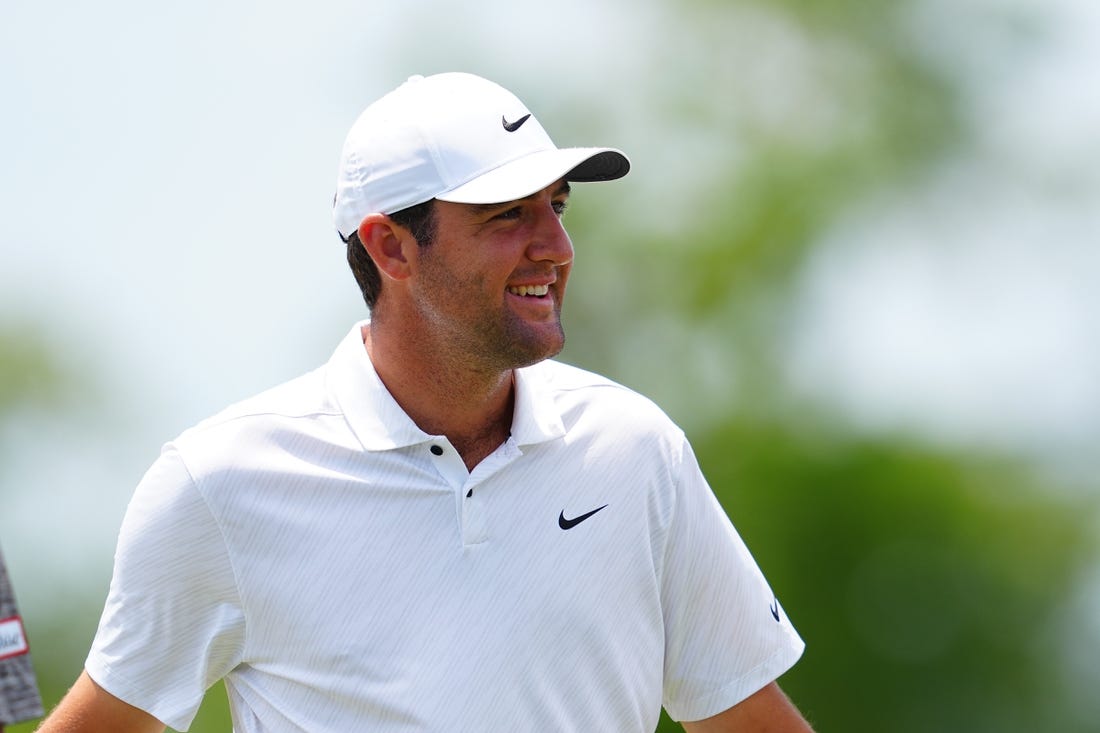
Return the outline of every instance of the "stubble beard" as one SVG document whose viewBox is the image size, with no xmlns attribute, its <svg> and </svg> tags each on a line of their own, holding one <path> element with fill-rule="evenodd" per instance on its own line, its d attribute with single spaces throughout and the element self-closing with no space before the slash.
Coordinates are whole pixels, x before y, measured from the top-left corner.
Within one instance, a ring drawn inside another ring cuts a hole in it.
<svg viewBox="0 0 1100 733">
<path fill-rule="evenodd" d="M 565 336 L 561 316 L 564 287 L 551 286 L 551 295 L 555 300 L 553 318 L 540 322 L 527 321 L 507 305 L 507 295 L 492 305 L 468 303 L 468 313 L 456 312 L 452 304 L 429 296 L 421 301 L 421 312 L 428 329 L 440 338 L 436 344 L 440 356 L 449 355 L 458 359 L 465 367 L 491 374 L 498 374 L 534 364 L 557 355 L 564 348 Z M 465 281 L 439 266 L 433 259 L 425 258 L 423 262 L 426 287 L 425 293 L 483 293 L 486 285 L 476 277 Z"/>
<path fill-rule="evenodd" d="M 565 339 L 564 329 L 561 322 L 559 306 L 554 320 L 534 326 L 511 314 L 492 323 L 488 318 L 477 328 L 471 329 L 470 333 L 474 336 L 470 344 L 472 357 L 490 370 L 501 372 L 532 365 L 557 355 L 563 350 Z"/>
</svg>

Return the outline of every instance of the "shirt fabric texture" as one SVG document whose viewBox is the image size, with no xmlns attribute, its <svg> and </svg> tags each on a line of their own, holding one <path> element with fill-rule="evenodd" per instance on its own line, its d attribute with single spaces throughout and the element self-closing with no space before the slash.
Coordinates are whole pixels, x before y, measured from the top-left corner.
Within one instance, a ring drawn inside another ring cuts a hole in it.
<svg viewBox="0 0 1100 733">
<path fill-rule="evenodd" d="M 802 654 L 802 643 L 708 485 L 682 432 L 651 401 L 604 378 L 551 360 L 517 371 L 512 435 L 470 473 L 445 437 L 426 434 L 411 421 L 380 382 L 363 345 L 362 323 L 354 327 L 325 366 L 228 409 L 169 442 L 135 491 L 121 529 L 111 590 L 85 669 L 100 686 L 179 730 L 188 728 L 208 686 L 225 679 L 236 733 L 384 731 L 653 731 L 663 704 L 677 721 L 707 718 L 739 702 L 786 671 Z"/>
</svg>

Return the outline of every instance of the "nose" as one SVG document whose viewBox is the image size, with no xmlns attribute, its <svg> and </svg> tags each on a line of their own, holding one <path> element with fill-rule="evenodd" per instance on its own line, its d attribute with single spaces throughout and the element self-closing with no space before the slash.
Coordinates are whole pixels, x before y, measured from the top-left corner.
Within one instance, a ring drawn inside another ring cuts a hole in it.
<svg viewBox="0 0 1100 733">
<path fill-rule="evenodd" d="M 527 257 L 536 262 L 549 262 L 556 266 L 562 266 L 572 262 L 574 255 L 573 245 L 561 221 L 560 214 L 549 202 L 545 207 L 540 207 L 537 221 L 533 231 L 533 235 L 527 250 Z"/>
</svg>

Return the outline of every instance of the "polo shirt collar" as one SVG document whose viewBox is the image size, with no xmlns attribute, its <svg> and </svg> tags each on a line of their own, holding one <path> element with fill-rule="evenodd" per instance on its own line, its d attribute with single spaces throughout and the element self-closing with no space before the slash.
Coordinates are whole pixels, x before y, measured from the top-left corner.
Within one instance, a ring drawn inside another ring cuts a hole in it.
<svg viewBox="0 0 1100 733">
<path fill-rule="evenodd" d="M 531 366 L 515 370 L 515 403 L 512 430 L 512 436 L 516 444 L 520 446 L 541 443 L 563 436 L 566 432 L 560 411 L 555 401 L 547 375 L 546 363 L 542 362 Z"/>
<path fill-rule="evenodd" d="M 337 347 L 327 366 L 329 389 L 353 431 L 367 451 L 384 451 L 416 445 L 433 440 L 433 436 L 420 429 L 394 399 L 377 374 L 364 345 L 362 328 L 369 326 L 369 321 L 361 321 L 355 325 Z M 541 443 L 564 435 L 565 431 L 561 415 L 554 401 L 541 363 L 515 371 L 515 404 L 511 437 L 518 446 Z"/>
<path fill-rule="evenodd" d="M 431 440 L 432 436 L 421 430 L 395 401 L 375 371 L 364 344 L 362 328 L 369 326 L 369 321 L 361 321 L 355 325 L 337 347 L 327 366 L 329 388 L 351 428 L 367 451 L 383 451 L 415 445 Z"/>
</svg>

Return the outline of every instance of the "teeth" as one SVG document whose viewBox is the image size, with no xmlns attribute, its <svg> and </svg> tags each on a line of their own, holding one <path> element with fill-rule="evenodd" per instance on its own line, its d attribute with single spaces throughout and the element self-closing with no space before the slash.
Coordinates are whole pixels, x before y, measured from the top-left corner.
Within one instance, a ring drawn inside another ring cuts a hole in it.
<svg viewBox="0 0 1100 733">
<path fill-rule="evenodd" d="M 508 292 L 521 296 L 542 296 L 547 294 L 549 289 L 549 285 L 521 285 L 519 286 L 513 286 L 508 288 Z"/>
</svg>

